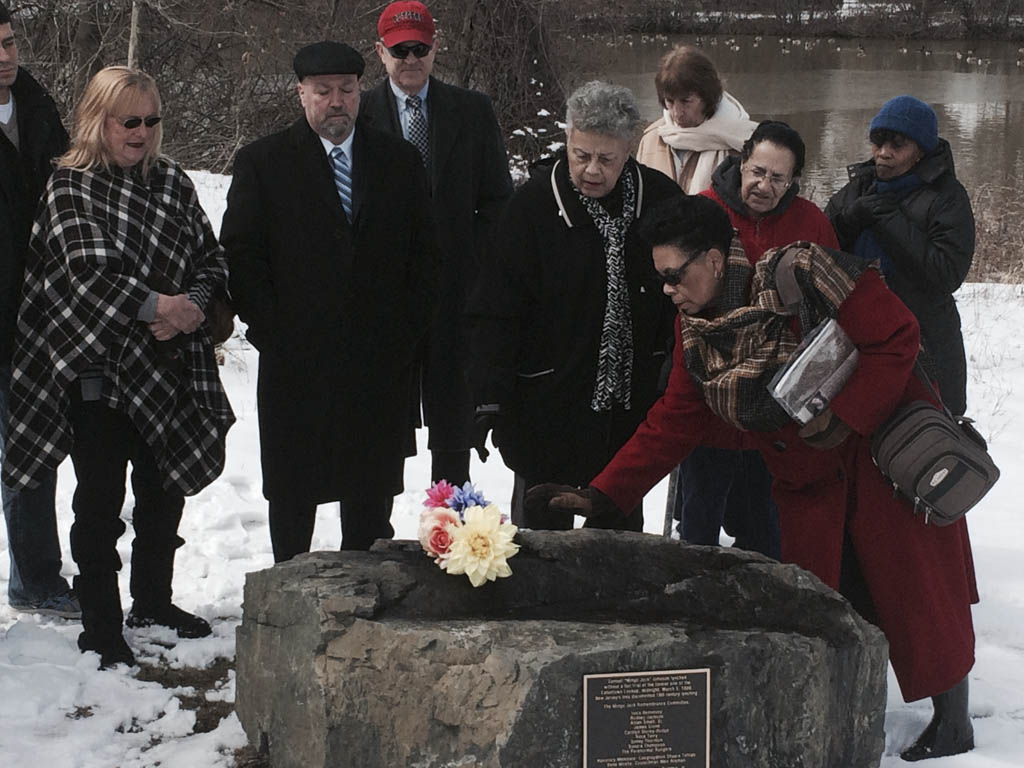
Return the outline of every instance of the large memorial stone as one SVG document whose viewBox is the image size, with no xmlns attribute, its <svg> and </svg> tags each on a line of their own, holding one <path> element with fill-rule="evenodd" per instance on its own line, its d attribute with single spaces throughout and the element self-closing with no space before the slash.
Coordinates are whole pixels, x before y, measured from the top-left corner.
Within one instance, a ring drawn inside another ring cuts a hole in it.
<svg viewBox="0 0 1024 768">
<path fill-rule="evenodd" d="M 267 752 L 273 768 L 578 768 L 582 761 L 584 675 L 667 670 L 710 669 L 710 765 L 716 768 L 865 768 L 878 765 L 882 751 L 887 649 L 882 633 L 860 618 L 846 601 L 804 570 L 735 550 L 689 546 L 651 535 L 584 530 L 568 532 L 520 532 L 512 576 L 474 589 L 465 576 L 446 575 L 412 542 L 379 542 L 374 552 L 313 553 L 246 577 L 242 626 L 237 631 L 237 714 L 251 742 Z M 691 768 L 684 761 L 645 764 Z"/>
</svg>

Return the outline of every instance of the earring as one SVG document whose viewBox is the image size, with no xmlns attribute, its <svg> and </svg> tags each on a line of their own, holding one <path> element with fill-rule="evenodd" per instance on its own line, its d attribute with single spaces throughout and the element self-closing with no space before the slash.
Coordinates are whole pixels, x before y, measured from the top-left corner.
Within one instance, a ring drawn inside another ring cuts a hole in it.
<svg viewBox="0 0 1024 768">
<path fill-rule="evenodd" d="M 723 276 L 723 271 L 719 270 L 714 273 L 714 275 L 715 279 L 720 280 L 721 280 Z"/>
</svg>

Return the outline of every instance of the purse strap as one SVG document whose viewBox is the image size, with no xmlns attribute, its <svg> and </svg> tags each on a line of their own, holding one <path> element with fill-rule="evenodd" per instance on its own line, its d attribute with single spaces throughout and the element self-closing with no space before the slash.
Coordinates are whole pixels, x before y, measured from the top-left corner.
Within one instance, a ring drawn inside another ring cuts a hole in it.
<svg viewBox="0 0 1024 768">
<path fill-rule="evenodd" d="M 927 374 L 920 360 L 920 353 L 915 359 L 914 367 L 913 371 L 928 390 L 937 401 L 947 417 L 951 419 L 954 423 L 958 423 L 962 420 L 952 414 L 944 402 L 940 394 L 935 388 L 930 378 Z"/>
<path fill-rule="evenodd" d="M 780 257 L 776 265 L 774 278 L 777 292 L 785 308 L 785 314 L 796 316 L 799 312 L 799 307 L 803 297 L 802 291 L 796 279 L 793 263 L 797 252 L 796 248 L 789 246 Z"/>
</svg>

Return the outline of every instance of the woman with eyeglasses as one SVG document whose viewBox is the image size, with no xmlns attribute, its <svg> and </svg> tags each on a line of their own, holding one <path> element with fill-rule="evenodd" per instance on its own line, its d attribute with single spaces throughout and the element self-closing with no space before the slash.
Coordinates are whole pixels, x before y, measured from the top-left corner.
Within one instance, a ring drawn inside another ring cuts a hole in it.
<svg viewBox="0 0 1024 768">
<path fill-rule="evenodd" d="M 609 516 L 629 510 L 671 467 L 702 441 L 731 432 L 741 434 L 744 444 L 759 450 L 775 479 L 773 488 L 782 524 L 782 561 L 799 565 L 848 598 L 858 612 L 884 632 L 893 669 L 906 702 L 933 697 L 935 717 L 902 758 L 912 761 L 964 752 L 974 747 L 965 678 L 974 664 L 975 641 L 970 605 L 979 599 L 965 520 L 943 527 L 928 523 L 909 500 L 897 496 L 871 459 L 872 434 L 899 404 L 934 398 L 913 371 L 921 334 L 912 313 L 887 287 L 876 269 L 855 255 L 803 243 L 772 250 L 754 264 L 734 245 L 733 228 L 721 208 L 698 195 L 652 208 L 641 223 L 640 234 L 652 247 L 652 258 L 679 313 L 672 373 L 665 394 L 649 411 L 641 427 L 586 487 L 548 486 L 531 489 L 525 502 L 532 514 Z M 824 319 L 834 319 L 859 351 L 856 368 L 822 413 L 802 427 L 774 400 L 765 384 L 789 360 L 801 339 Z M 781 295 L 777 271 L 785 255 L 802 298 L 796 316 Z"/>
<path fill-rule="evenodd" d="M 763 121 L 743 144 L 740 156 L 727 158 L 714 172 L 711 188 L 702 193 L 725 209 L 751 264 L 756 263 L 767 250 L 797 241 L 808 241 L 827 247 L 839 247 L 828 217 L 812 202 L 800 196 L 798 180 L 805 161 L 805 146 L 799 133 L 783 122 Z M 721 528 L 734 538 L 734 546 L 778 558 L 780 554 L 778 514 L 771 495 L 771 476 L 757 451 L 736 451 L 702 446 L 694 450 L 674 475 L 668 502 L 670 514 L 680 521 L 680 537 L 693 544 L 718 545 Z"/>
<path fill-rule="evenodd" d="M 805 162 L 805 145 L 798 132 L 782 121 L 762 121 L 745 142 L 738 157 L 727 158 L 714 172 L 710 189 L 703 193 L 725 209 L 739 235 L 750 262 L 755 263 L 766 250 L 800 240 L 810 241 L 826 247 L 838 247 L 838 241 L 829 221 L 819 207 L 809 200 L 799 196 L 799 178 Z"/>
<path fill-rule="evenodd" d="M 572 528 L 574 520 L 533 519 L 522 515 L 521 495 L 526 486 L 541 482 L 585 483 L 631 435 L 658 394 L 658 382 L 671 334 L 673 311 L 651 262 L 650 251 L 634 234 L 638 218 L 650 204 L 684 194 L 671 179 L 632 160 L 629 150 L 643 118 L 629 89 L 594 80 L 580 87 L 566 100 L 567 148 L 554 161 L 537 166 L 531 178 L 514 193 L 492 239 L 495 246 L 467 311 L 471 353 L 469 377 L 476 413 L 475 445 L 482 454 L 488 431 L 507 466 L 517 474 L 512 520 L 529 528 Z M 642 530 L 642 513 L 588 522 L 593 526 Z"/>
<path fill-rule="evenodd" d="M 81 651 L 97 651 L 103 667 L 136 661 L 123 635 L 123 618 L 117 574 L 122 564 L 117 551 L 128 461 L 134 498 L 129 627 L 164 625 L 187 639 L 211 634 L 207 621 L 177 607 L 171 602 L 174 553 L 184 542 L 177 533 L 186 495 L 195 494 L 223 471 L 226 432 L 235 419 L 222 386 L 204 313 L 215 291 L 226 284 L 227 263 L 188 176 L 161 152 L 161 101 L 155 81 L 144 72 L 117 66 L 104 68 L 91 79 L 76 109 L 73 143 L 49 181 L 37 217 L 31 241 L 13 365 L 10 439 L 4 456 L 3 481 L 13 488 L 30 487 L 70 454 L 76 475 L 70 547 L 80 573 L 74 580 L 82 611 Z"/>
<path fill-rule="evenodd" d="M 844 249 L 880 263 L 888 284 L 912 311 L 920 322 L 924 352 L 923 365 L 938 385 L 941 396 L 952 413 L 962 415 L 966 409 L 967 366 L 960 318 L 953 295 L 965 279 L 972 264 L 975 241 L 975 222 L 969 196 L 956 177 L 950 144 L 939 137 L 937 116 L 931 106 L 907 94 L 887 101 L 869 125 L 872 159 L 848 167 L 849 182 L 832 197 L 826 209 Z"/>
<path fill-rule="evenodd" d="M 677 46 L 662 58 L 655 79 L 655 86 L 659 103 L 663 109 L 663 115 L 645 130 L 636 153 L 636 161 L 661 171 L 677 182 L 687 194 L 699 193 L 710 186 L 713 171 L 726 158 L 737 154 L 755 126 L 740 103 L 727 92 L 711 60 L 700 50 L 691 46 Z"/>
</svg>

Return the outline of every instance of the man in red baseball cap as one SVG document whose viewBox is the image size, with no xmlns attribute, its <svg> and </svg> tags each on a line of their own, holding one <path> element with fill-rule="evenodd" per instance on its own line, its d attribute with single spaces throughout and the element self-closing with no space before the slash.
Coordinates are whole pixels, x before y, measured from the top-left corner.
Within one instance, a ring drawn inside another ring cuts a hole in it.
<svg viewBox="0 0 1024 768">
<path fill-rule="evenodd" d="M 429 447 L 432 455 L 431 480 L 445 479 L 458 486 L 469 480 L 470 447 L 473 443 L 473 403 L 462 367 L 466 356 L 461 308 L 476 279 L 478 265 L 486 254 L 488 237 L 513 190 L 502 135 L 489 98 L 481 93 L 447 84 L 431 76 L 438 46 L 434 19 L 424 4 L 415 0 L 403 0 L 389 4 L 378 18 L 376 50 L 389 77 L 364 95 L 359 115 L 378 128 L 403 137 L 417 147 L 427 171 L 442 258 L 440 278 L 445 299 L 430 328 L 421 359 L 421 394 L 424 420 L 429 429 Z M 419 405 L 417 398 L 414 423 L 418 423 Z"/>
<path fill-rule="evenodd" d="M 406 95 L 415 95 L 425 88 L 432 71 L 436 52 L 434 20 L 426 7 L 421 3 L 414 0 L 404 0 L 389 4 L 378 19 L 378 34 L 380 39 L 376 44 L 376 49 L 391 78 Z"/>
</svg>

